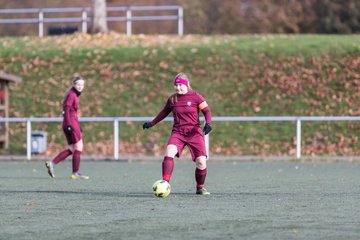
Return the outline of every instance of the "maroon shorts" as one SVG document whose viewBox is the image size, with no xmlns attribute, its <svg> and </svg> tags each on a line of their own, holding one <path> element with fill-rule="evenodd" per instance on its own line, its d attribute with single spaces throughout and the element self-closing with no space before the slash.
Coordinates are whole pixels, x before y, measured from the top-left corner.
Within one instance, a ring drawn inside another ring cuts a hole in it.
<svg viewBox="0 0 360 240">
<path fill-rule="evenodd" d="M 182 133 L 181 133 L 177 131 L 172 131 L 171 135 L 168 141 L 167 145 L 172 144 L 176 146 L 178 151 L 177 155 L 175 156 L 180 157 L 183 150 L 186 145 L 187 145 L 189 149 L 192 156 L 192 160 L 195 161 L 196 158 L 200 156 L 207 156 L 204 138 L 201 128 L 197 127 L 188 132 Z"/>
<path fill-rule="evenodd" d="M 80 127 L 75 127 L 73 132 L 71 134 L 66 131 L 66 126 L 63 126 L 63 131 L 67 140 L 68 145 L 71 145 L 76 143 L 82 139 L 82 134 L 80 130 Z"/>
</svg>

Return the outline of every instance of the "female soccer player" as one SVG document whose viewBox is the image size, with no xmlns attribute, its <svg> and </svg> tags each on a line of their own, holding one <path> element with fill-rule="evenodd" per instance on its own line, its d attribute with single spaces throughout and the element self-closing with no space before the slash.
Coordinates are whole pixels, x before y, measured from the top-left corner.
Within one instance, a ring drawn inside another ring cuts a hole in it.
<svg viewBox="0 0 360 240">
<path fill-rule="evenodd" d="M 196 184 L 196 194 L 203 195 L 207 195 L 211 194 L 203 187 L 207 172 L 206 162 L 207 158 L 204 136 L 212 130 L 211 123 L 211 112 L 209 107 L 204 98 L 197 92 L 191 89 L 188 77 L 183 73 L 179 73 L 174 80 L 174 88 L 175 92 L 167 101 L 164 107 L 156 117 L 150 122 L 143 123 L 143 130 L 152 127 L 165 118 L 171 112 L 172 112 L 174 120 L 172 131 L 167 143 L 166 153 L 162 163 L 162 178 L 169 182 L 174 168 L 174 156 L 180 157 L 183 149 L 186 145 L 188 146 L 193 160 L 196 164 L 195 176 Z M 206 123 L 202 133 L 199 117 L 199 110 L 201 110 L 204 115 Z"/>
<path fill-rule="evenodd" d="M 80 179 L 89 179 L 89 177 L 79 173 L 80 159 L 81 153 L 83 149 L 83 145 L 82 136 L 80 125 L 78 119 L 77 112 L 81 93 L 84 89 L 85 81 L 82 77 L 76 77 L 72 83 L 72 87 L 66 92 L 65 97 L 63 104 L 63 118 L 62 127 L 68 143 L 68 149 L 64 150 L 57 155 L 52 161 L 46 161 L 45 165 L 48 170 L 49 175 L 53 178 L 55 177 L 54 172 L 54 166 L 68 157 L 68 156 L 72 155 L 72 172 L 71 179 L 75 180 Z"/>
</svg>

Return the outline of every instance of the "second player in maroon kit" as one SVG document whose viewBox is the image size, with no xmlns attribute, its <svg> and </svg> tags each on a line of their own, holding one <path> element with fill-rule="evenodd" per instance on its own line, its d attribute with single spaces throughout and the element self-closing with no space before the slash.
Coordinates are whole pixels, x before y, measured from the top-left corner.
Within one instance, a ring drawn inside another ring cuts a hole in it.
<svg viewBox="0 0 360 240">
<path fill-rule="evenodd" d="M 72 172 L 71 179 L 89 179 L 89 177 L 79 173 L 80 162 L 80 158 L 83 148 L 82 134 L 78 118 L 77 112 L 78 110 L 81 92 L 83 91 L 85 83 L 84 79 L 80 77 L 76 77 L 73 81 L 72 87 L 66 92 L 63 104 L 63 117 L 62 128 L 68 144 L 68 148 L 59 153 L 52 161 L 47 161 L 45 164 L 51 177 L 55 177 L 54 170 L 54 165 L 55 165 L 64 160 L 69 156 L 72 155 L 72 166 L 73 170 Z"/>
<path fill-rule="evenodd" d="M 144 129 L 152 127 L 162 120 L 171 113 L 172 113 L 174 120 L 172 131 L 167 143 L 166 152 L 162 165 L 162 175 L 163 179 L 169 182 L 174 168 L 174 156 L 180 157 L 181 154 L 185 146 L 188 146 L 193 160 L 196 164 L 195 176 L 196 182 L 196 193 L 202 195 L 206 195 L 210 194 L 204 187 L 207 171 L 206 161 L 207 157 L 204 136 L 212 130 L 211 125 L 211 111 L 203 96 L 198 93 L 198 92 L 191 90 L 190 83 L 186 75 L 180 72 L 174 79 L 174 85 L 175 93 L 167 101 L 164 107 L 156 117 L 151 122 L 147 122 L 142 125 Z M 206 124 L 202 130 L 199 118 L 199 110 L 204 114 Z"/>
</svg>

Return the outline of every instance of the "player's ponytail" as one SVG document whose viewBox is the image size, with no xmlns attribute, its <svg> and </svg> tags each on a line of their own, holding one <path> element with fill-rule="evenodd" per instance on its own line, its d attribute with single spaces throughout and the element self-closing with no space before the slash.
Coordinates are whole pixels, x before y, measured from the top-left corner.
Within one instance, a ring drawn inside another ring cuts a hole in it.
<svg viewBox="0 0 360 240">
<path fill-rule="evenodd" d="M 172 104 L 173 104 L 177 102 L 177 93 L 175 93 L 171 95 L 170 98 Z"/>
</svg>

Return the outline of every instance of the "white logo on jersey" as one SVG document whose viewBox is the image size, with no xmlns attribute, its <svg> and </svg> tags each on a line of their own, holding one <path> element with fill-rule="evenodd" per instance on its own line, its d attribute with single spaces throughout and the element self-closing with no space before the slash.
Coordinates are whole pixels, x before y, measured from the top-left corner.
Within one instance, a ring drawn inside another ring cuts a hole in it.
<svg viewBox="0 0 360 240">
<path fill-rule="evenodd" d="M 187 105 L 190 106 L 191 106 L 191 102 L 187 102 Z"/>
</svg>

